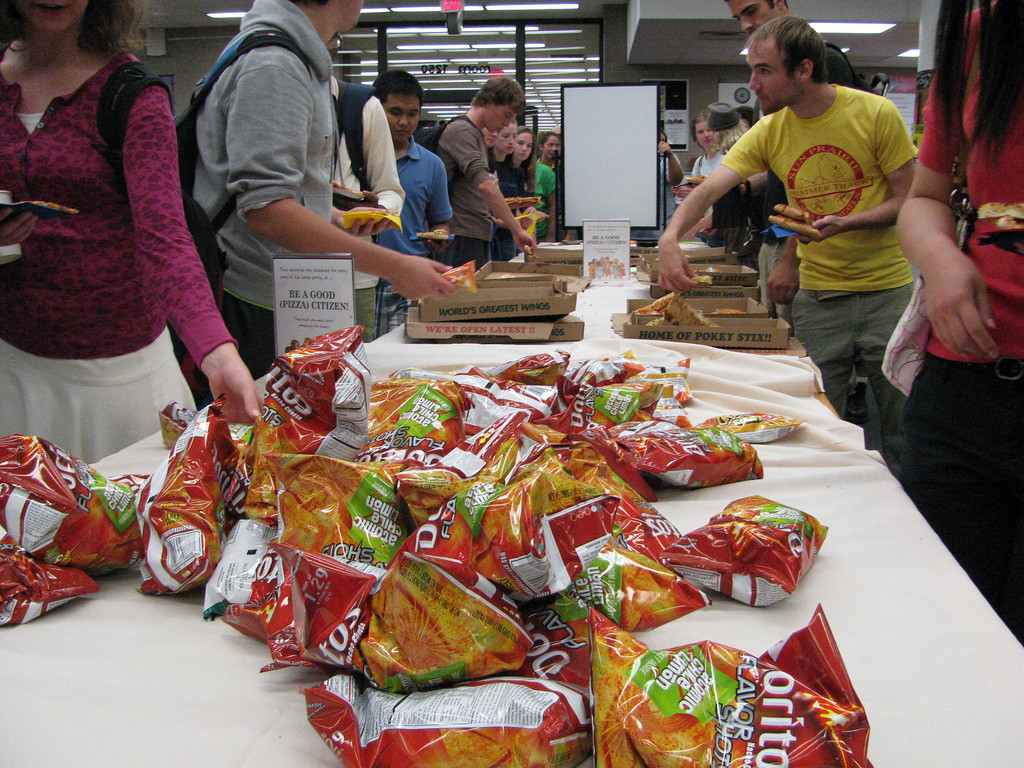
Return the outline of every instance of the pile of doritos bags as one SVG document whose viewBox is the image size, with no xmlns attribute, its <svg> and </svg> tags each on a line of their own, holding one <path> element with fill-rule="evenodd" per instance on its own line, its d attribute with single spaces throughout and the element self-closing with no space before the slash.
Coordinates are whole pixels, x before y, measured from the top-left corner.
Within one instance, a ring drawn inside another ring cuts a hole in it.
<svg viewBox="0 0 1024 768">
<path fill-rule="evenodd" d="M 656 486 L 694 488 L 759 478 L 763 470 L 753 446 L 726 428 L 690 428 L 686 416 L 688 360 L 667 368 L 646 366 L 631 358 L 570 362 L 567 352 L 532 355 L 486 371 L 475 368 L 448 374 L 406 369 L 372 384 L 358 327 L 318 337 L 280 357 L 270 373 L 262 417 L 251 431 L 227 424 L 217 402 L 187 420 L 175 412 L 180 431 L 164 464 L 138 490 L 138 524 L 127 550 L 140 559 L 143 593 L 174 593 L 206 585 L 205 613 L 267 644 L 272 659 L 265 669 L 313 665 L 331 677 L 306 693 L 309 720 L 345 766 L 574 766 L 594 751 L 600 766 L 866 765 L 867 723 L 822 615 L 780 647 L 760 658 L 707 642 L 670 651 L 648 651 L 629 633 L 651 629 L 710 604 L 702 586 L 758 606 L 789 595 L 812 564 L 827 530 L 809 515 L 758 496 L 740 500 L 685 537 L 653 507 Z M 50 542 L 46 562 L 59 563 L 60 547 Z"/>
</svg>

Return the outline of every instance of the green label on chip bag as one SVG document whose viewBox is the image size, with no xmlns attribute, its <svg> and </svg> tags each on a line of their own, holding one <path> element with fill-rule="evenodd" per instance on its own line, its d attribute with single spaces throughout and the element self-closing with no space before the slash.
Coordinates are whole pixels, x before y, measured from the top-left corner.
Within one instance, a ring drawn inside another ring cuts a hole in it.
<svg viewBox="0 0 1024 768">
<path fill-rule="evenodd" d="M 95 472 L 90 484 L 90 489 L 98 498 L 111 522 L 119 533 L 123 533 L 127 528 L 135 523 L 137 510 L 134 494 L 129 488 L 110 481 Z"/>
<path fill-rule="evenodd" d="M 640 395 L 635 390 L 606 387 L 599 390 L 595 399 L 595 409 L 615 423 L 620 424 L 632 419 L 639 408 Z"/>
<path fill-rule="evenodd" d="M 737 684 L 735 680 L 716 669 L 697 645 L 692 645 L 671 651 L 649 650 L 634 663 L 630 678 L 651 700 L 666 717 L 682 713 L 695 717 L 702 723 L 706 723 L 714 717 L 720 704 L 726 704 L 735 700 Z"/>
<path fill-rule="evenodd" d="M 605 549 L 593 560 L 580 578 L 576 579 L 570 590 L 580 599 L 588 602 L 617 624 L 621 625 L 622 591 L 622 568 L 615 555 L 614 550 Z"/>
<path fill-rule="evenodd" d="M 795 524 L 799 525 L 802 532 L 805 536 L 813 536 L 813 529 L 805 514 L 801 511 L 778 503 L 771 503 L 761 507 L 753 520 L 759 524 L 777 527 L 789 526 Z"/>
<path fill-rule="evenodd" d="M 692 431 L 707 442 L 718 446 L 734 453 L 741 458 L 744 454 L 743 441 L 739 437 L 729 432 L 714 427 L 705 429 L 696 429 Z"/>
<path fill-rule="evenodd" d="M 456 408 L 449 400 L 425 384 L 417 388 L 415 395 L 406 402 L 400 410 L 398 424 L 406 426 L 410 435 L 421 438 L 433 431 L 443 428 L 444 423 L 456 415 Z"/>
<path fill-rule="evenodd" d="M 489 503 L 496 496 L 506 487 L 502 483 L 491 481 L 476 483 L 457 494 L 454 500 L 455 509 L 470 526 L 474 537 L 480 536 L 481 521 Z"/>
<path fill-rule="evenodd" d="M 465 661 L 458 661 L 446 666 L 426 672 L 416 673 L 404 673 L 390 677 L 385 680 L 384 689 L 391 691 L 413 691 L 421 689 L 431 688 L 441 685 L 454 683 L 469 679 Z"/>
<path fill-rule="evenodd" d="M 372 550 L 375 554 L 375 560 L 381 564 L 390 562 L 402 541 L 406 533 L 399 521 L 398 504 L 395 488 L 387 479 L 372 473 L 366 475 L 355 491 L 348 506 L 354 525 L 349 534 L 361 547 Z"/>
</svg>

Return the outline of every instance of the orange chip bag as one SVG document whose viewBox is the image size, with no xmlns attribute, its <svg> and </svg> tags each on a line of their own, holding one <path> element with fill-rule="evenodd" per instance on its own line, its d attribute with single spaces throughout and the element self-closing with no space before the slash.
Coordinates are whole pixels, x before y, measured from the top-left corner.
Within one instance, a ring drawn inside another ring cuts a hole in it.
<svg viewBox="0 0 1024 768">
<path fill-rule="evenodd" d="M 42 563 L 32 558 L 0 529 L 0 626 L 26 623 L 75 597 L 96 592 L 99 586 L 83 570 Z"/>
<path fill-rule="evenodd" d="M 165 447 L 171 449 L 184 430 L 195 416 L 197 411 L 185 407 L 176 402 L 172 402 L 163 408 L 158 415 L 162 440 Z"/>
<path fill-rule="evenodd" d="M 459 385 L 449 381 L 432 381 L 413 379 L 390 379 L 373 384 L 369 420 L 369 439 L 356 457 L 355 461 L 390 461 L 416 465 L 430 465 L 463 440 L 466 434 L 462 415 L 470 405 Z"/>
<path fill-rule="evenodd" d="M 545 385 L 552 386 L 556 384 L 560 376 L 564 375 L 569 363 L 570 354 L 564 350 L 556 350 L 550 353 L 546 352 L 529 355 L 507 363 L 492 368 L 487 371 L 488 375 L 500 381 L 508 381 L 531 385 Z"/>
<path fill-rule="evenodd" d="M 401 552 L 394 560 L 370 601 L 371 617 L 368 630 L 360 645 L 367 673 L 378 687 L 397 692 L 424 689 L 462 680 L 479 678 L 519 668 L 532 642 L 515 606 L 492 584 L 468 568 L 450 562 L 444 570 L 408 552 Z"/>
<path fill-rule="evenodd" d="M 585 694 L 553 682 L 506 677 L 465 683 L 441 689 L 404 694 L 384 692 L 370 688 L 361 691 L 352 675 L 340 674 L 306 691 L 307 715 L 311 724 L 346 768 L 497 768 L 573 768 L 590 752 L 589 709 Z"/>
<path fill-rule="evenodd" d="M 697 425 L 698 429 L 717 427 L 728 432 L 739 435 L 747 442 L 757 444 L 772 442 L 788 435 L 801 424 L 802 420 L 793 418 L 761 413 L 725 415 L 712 418 Z"/>
<path fill-rule="evenodd" d="M 446 279 L 458 288 L 464 288 L 473 293 L 477 292 L 478 288 L 476 278 L 476 266 L 475 261 L 470 261 L 446 271 L 442 273 L 442 277 Z"/>
<path fill-rule="evenodd" d="M 46 440 L 30 436 L 11 435 L 0 439 L 0 527 L 5 528 L 12 539 L 32 557 L 56 565 L 79 567 L 94 573 L 101 573 L 129 566 L 139 559 L 140 543 L 135 495 L 129 486 L 107 480 L 87 464 Z"/>
<path fill-rule="evenodd" d="M 651 418 L 660 397 L 662 385 L 656 382 L 637 381 L 601 386 L 580 385 L 569 401 L 565 410 L 544 419 L 539 422 L 571 435 L 583 431 L 592 425 L 610 426 Z"/>
<path fill-rule="evenodd" d="M 522 599 L 546 596 L 566 588 L 603 546 L 610 533 L 610 510 L 617 500 L 568 476 L 540 470 L 519 477 L 478 506 L 478 516 L 473 519 L 458 513 L 450 502 L 440 512 L 439 535 L 426 539 L 419 530 L 410 537 L 415 551 L 433 562 L 465 562 L 510 593 Z"/>
<path fill-rule="evenodd" d="M 811 515 L 759 496 L 751 496 L 733 502 L 721 513 L 711 518 L 708 524 L 686 535 L 662 553 L 661 560 L 689 581 L 717 591 L 753 606 L 767 606 L 787 597 L 795 590 L 800 580 L 812 566 L 828 530 Z"/>
<path fill-rule="evenodd" d="M 707 640 L 663 651 L 651 649 L 595 611 L 591 613 L 595 748 L 596 768 L 716 768 L 722 766 L 788 766 L 792 768 L 870 768 L 866 753 L 868 724 L 820 607 L 809 627 L 796 633 L 769 656 L 757 657 Z"/>
<path fill-rule="evenodd" d="M 265 484 L 260 494 L 250 494 L 248 511 L 255 519 L 268 519 L 275 515 L 278 522 L 278 541 L 304 551 L 325 554 L 342 560 L 383 567 L 390 561 L 408 532 L 399 514 L 394 475 L 390 466 L 379 463 L 353 463 L 325 456 L 268 454 L 265 458 L 268 477 L 274 482 Z"/>
<path fill-rule="evenodd" d="M 711 602 L 706 595 L 660 563 L 611 540 L 566 592 L 592 605 L 622 628 L 632 631 L 650 630 L 704 607 Z"/>
<path fill-rule="evenodd" d="M 763 477 L 763 468 L 755 450 L 750 444 L 731 434 L 718 429 L 686 430 L 662 421 L 653 421 L 642 423 L 630 423 L 611 428 L 609 432 L 627 451 L 627 455 L 636 468 L 671 485 L 687 488 L 705 487 Z"/>
</svg>

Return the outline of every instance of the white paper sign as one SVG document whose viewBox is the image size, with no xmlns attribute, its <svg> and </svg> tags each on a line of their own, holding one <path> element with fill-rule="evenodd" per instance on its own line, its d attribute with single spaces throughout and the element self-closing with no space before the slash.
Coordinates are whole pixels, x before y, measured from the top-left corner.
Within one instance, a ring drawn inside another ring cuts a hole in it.
<svg viewBox="0 0 1024 768">
<path fill-rule="evenodd" d="M 583 223 L 583 248 L 584 274 L 596 283 L 623 282 L 629 279 L 630 245 L 630 219 L 597 220 L 585 219 Z"/>
<path fill-rule="evenodd" d="M 338 330 L 355 325 L 354 267 L 349 254 L 287 254 L 273 257 L 275 344 L 279 355 L 289 348 L 326 332 Z"/>
</svg>

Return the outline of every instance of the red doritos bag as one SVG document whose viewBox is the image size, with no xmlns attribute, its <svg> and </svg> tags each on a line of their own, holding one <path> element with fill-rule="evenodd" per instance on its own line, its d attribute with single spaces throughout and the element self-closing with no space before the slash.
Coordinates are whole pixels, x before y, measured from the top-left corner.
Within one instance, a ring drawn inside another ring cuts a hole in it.
<svg viewBox="0 0 1024 768">
<path fill-rule="evenodd" d="M 352 675 L 340 674 L 305 692 L 309 722 L 347 768 L 572 768 L 590 752 L 589 707 L 584 694 L 553 682 L 503 677 L 410 694 L 390 693 L 369 688 L 361 691 Z"/>
<path fill-rule="evenodd" d="M 219 480 L 225 478 L 220 469 L 238 450 L 229 426 L 221 411 L 222 401 L 218 400 L 200 412 L 179 439 L 171 453 L 140 493 L 139 510 L 142 531 L 143 579 L 140 591 L 150 594 L 178 593 L 200 586 L 211 576 L 220 558 L 222 537 L 226 534 L 223 495 Z"/>
<path fill-rule="evenodd" d="M 787 766 L 791 768 L 871 768 L 867 756 L 868 720 L 853 689 L 820 606 L 811 624 L 773 652 L 760 657 L 708 641 L 662 651 L 650 649 L 595 611 L 591 613 L 595 749 L 597 768 L 714 768 L 738 766 Z"/>
<path fill-rule="evenodd" d="M 749 605 L 767 606 L 789 596 L 812 565 L 828 531 L 811 515 L 758 496 L 752 496 L 730 503 L 722 513 L 711 518 L 708 524 L 686 535 L 662 553 L 661 560 L 692 583 L 721 592 Z"/>
<path fill-rule="evenodd" d="M 371 378 L 361 337 L 362 327 L 356 326 L 319 336 L 277 358 L 268 376 L 267 393 L 260 418 L 255 425 L 251 453 L 253 459 L 252 484 L 260 488 L 263 482 L 260 457 L 268 453 L 291 454 L 319 454 L 352 461 L 365 442 Z"/>
<path fill-rule="evenodd" d="M 643 423 L 630 423 L 611 428 L 609 432 L 627 451 L 627 455 L 637 469 L 660 479 L 667 484 L 687 488 L 705 487 L 763 477 L 763 468 L 754 448 L 736 436 L 718 429 L 687 430 L 662 421 L 652 421 Z"/>
<path fill-rule="evenodd" d="M 99 585 L 81 570 L 38 562 L 27 555 L 23 549 L 3 533 L 0 527 L 0 626 L 25 623 L 78 596 L 96 592 Z"/>
<path fill-rule="evenodd" d="M 0 524 L 15 542 L 34 558 L 57 565 L 79 567 L 94 573 L 101 573 L 131 565 L 138 559 L 140 545 L 135 496 L 129 486 L 109 481 L 86 464 L 52 443 L 37 437 L 12 435 L 0 439 Z"/>
</svg>

